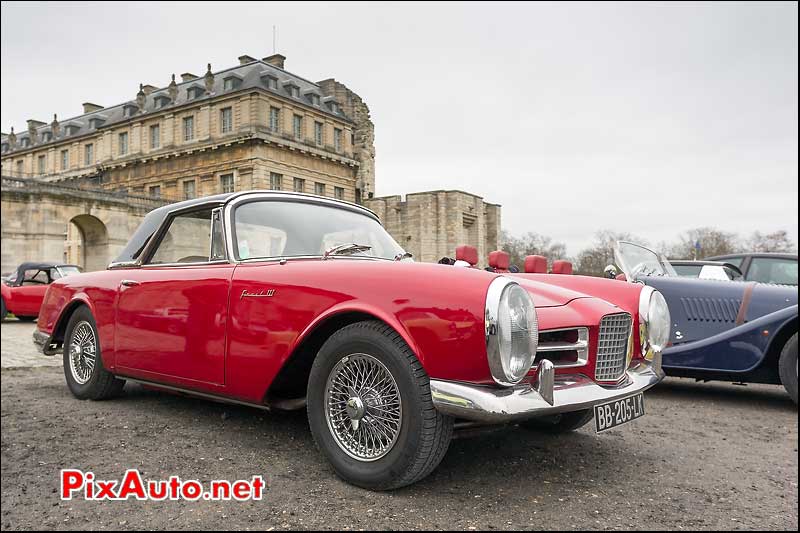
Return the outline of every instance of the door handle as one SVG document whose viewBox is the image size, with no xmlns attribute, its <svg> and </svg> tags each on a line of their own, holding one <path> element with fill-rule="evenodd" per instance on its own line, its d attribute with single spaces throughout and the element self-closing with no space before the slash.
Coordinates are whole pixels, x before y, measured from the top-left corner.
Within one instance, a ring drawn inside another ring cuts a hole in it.
<svg viewBox="0 0 800 533">
<path fill-rule="evenodd" d="M 138 286 L 140 283 L 138 281 L 132 280 L 125 279 L 121 280 L 120 285 L 122 287 L 129 287 Z"/>
</svg>

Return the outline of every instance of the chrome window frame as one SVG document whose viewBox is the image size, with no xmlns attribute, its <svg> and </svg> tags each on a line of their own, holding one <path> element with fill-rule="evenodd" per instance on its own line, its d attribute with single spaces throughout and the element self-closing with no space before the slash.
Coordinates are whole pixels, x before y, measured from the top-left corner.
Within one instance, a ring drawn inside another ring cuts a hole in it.
<svg viewBox="0 0 800 533">
<path fill-rule="evenodd" d="M 302 203 L 307 203 L 331 207 L 342 208 L 371 217 L 383 227 L 377 215 L 372 211 L 360 205 L 341 200 L 336 200 L 305 193 L 282 191 L 269 192 L 257 191 L 248 191 L 229 199 L 224 206 L 224 226 L 226 230 L 226 241 L 229 261 L 236 263 L 271 261 L 282 261 L 302 259 L 321 259 L 323 254 L 312 254 L 300 256 L 276 256 L 241 259 L 238 255 L 235 244 L 236 239 L 234 213 L 236 208 L 242 204 L 258 201 L 286 201 Z M 337 256 L 337 258 L 385 260 L 391 259 L 373 257 L 361 257 Z"/>
</svg>

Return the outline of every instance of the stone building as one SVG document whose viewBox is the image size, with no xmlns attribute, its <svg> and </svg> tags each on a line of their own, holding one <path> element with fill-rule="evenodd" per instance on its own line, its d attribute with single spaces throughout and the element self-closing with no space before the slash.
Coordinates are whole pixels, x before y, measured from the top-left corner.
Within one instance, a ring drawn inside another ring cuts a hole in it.
<svg viewBox="0 0 800 533">
<path fill-rule="evenodd" d="M 108 107 L 84 102 L 82 115 L 60 121 L 55 115 L 51 123 L 30 119 L 26 131 L 3 133 L 0 159 L 3 177 L 2 266 L 5 270 L 24 260 L 63 260 L 92 269 L 103 268 L 136 225 L 148 206 L 218 193 L 254 189 L 276 189 L 316 194 L 368 205 L 377 212 L 392 235 L 420 261 L 435 261 L 444 255 L 452 256 L 458 244 L 476 245 L 482 258 L 499 246 L 500 208 L 466 192 L 448 191 L 409 194 L 404 202 L 400 197 L 374 198 L 375 180 L 374 128 L 368 107 L 359 95 L 333 78 L 314 83 L 285 70 L 285 56 L 275 54 L 260 60 L 247 55 L 240 56 L 236 66 L 214 72 L 209 64 L 202 77 L 188 72 L 161 88 L 140 83 L 131 100 Z M 85 199 L 74 188 L 90 189 Z M 56 256 L 59 238 L 63 243 L 63 254 Z M 126 202 L 133 207 L 127 210 L 119 206 Z"/>
<path fill-rule="evenodd" d="M 480 267 L 486 266 L 487 255 L 499 247 L 501 227 L 501 206 L 485 202 L 481 197 L 466 192 L 453 190 L 442 190 L 407 194 L 404 199 L 400 196 L 375 197 L 364 202 L 366 206 L 376 212 L 389 232 L 400 245 L 413 254 L 417 261 L 435 262 L 444 256 L 453 257 L 457 246 L 467 244 L 475 246 L 481 259 Z"/>
<path fill-rule="evenodd" d="M 52 123 L 29 119 L 26 132 L 2 134 L 2 174 L 6 176 L 78 181 L 125 193 L 177 200 L 228 191 L 264 188 L 299 191 L 359 202 L 374 195 L 374 130 L 366 103 L 344 85 L 332 79 L 314 83 L 284 70 L 285 57 L 277 54 L 259 60 L 243 54 L 237 66 L 213 73 L 210 64 L 202 77 L 186 72 L 163 88 L 141 84 L 132 100 L 108 107 L 85 102 L 83 115 L 60 121 L 54 116 Z"/>
</svg>

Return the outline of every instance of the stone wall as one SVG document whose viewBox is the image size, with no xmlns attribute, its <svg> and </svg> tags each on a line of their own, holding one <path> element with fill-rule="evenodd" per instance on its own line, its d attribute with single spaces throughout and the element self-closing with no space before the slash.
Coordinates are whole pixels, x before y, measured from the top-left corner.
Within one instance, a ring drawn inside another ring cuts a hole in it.
<svg viewBox="0 0 800 533">
<path fill-rule="evenodd" d="M 499 249 L 501 206 L 483 201 L 481 197 L 461 191 L 446 191 L 442 190 L 407 194 L 404 200 L 401 196 L 393 196 L 373 198 L 364 202 L 366 206 L 376 212 L 387 230 L 405 250 L 411 252 L 418 261 L 435 262 L 444 257 L 454 257 L 456 247 L 465 244 L 477 247 L 481 267 L 486 266 L 489 252 Z"/>
</svg>

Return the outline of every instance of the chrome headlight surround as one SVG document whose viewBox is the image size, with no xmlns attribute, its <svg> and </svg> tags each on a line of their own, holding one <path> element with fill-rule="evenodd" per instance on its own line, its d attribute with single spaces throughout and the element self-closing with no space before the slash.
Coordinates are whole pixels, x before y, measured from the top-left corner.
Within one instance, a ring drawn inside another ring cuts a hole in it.
<svg viewBox="0 0 800 533">
<path fill-rule="evenodd" d="M 645 286 L 640 293 L 639 304 L 639 331 L 642 354 L 646 360 L 652 361 L 655 354 L 663 351 L 669 342 L 671 327 L 671 318 L 668 306 L 662 294 L 651 286 Z"/>
<path fill-rule="evenodd" d="M 520 382 L 529 372 L 534 360 L 538 344 L 538 321 L 533 301 L 529 293 L 514 281 L 504 277 L 494 278 L 488 289 L 485 304 L 485 329 L 487 356 L 492 376 L 496 383 L 505 386 L 512 386 Z"/>
</svg>

